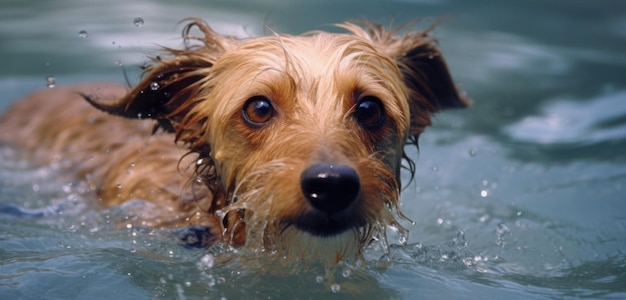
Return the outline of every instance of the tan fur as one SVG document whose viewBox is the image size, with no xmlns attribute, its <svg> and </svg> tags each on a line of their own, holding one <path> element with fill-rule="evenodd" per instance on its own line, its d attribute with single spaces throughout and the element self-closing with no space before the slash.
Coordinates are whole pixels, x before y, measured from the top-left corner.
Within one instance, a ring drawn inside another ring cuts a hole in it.
<svg viewBox="0 0 626 300">
<path fill-rule="evenodd" d="M 130 90 L 111 84 L 90 84 L 39 91 L 16 103 L 0 118 L 0 140 L 25 150 L 24 158 L 43 164 L 54 162 L 63 163 L 76 178 L 87 180 L 103 205 L 115 205 L 133 199 L 146 199 L 158 204 L 162 212 L 145 214 L 139 219 L 148 226 L 178 226 L 203 225 L 210 228 L 213 235 L 234 245 L 276 250 L 289 256 L 318 260 L 330 264 L 357 257 L 372 238 L 382 236 L 386 225 L 397 225 L 401 162 L 404 157 L 412 173 L 415 165 L 404 154 L 405 143 L 416 144 L 419 135 L 430 122 L 430 114 L 442 108 L 466 106 L 469 102 L 458 94 L 445 64 L 427 31 L 389 30 L 370 23 L 339 25 L 349 32 L 342 34 L 314 32 L 301 36 L 275 35 L 242 40 L 217 34 L 201 20 L 192 19 L 183 32 L 187 47 L 182 50 L 168 49 L 169 56 L 155 58 L 141 82 Z M 330 236 L 317 236 L 292 225 L 313 209 L 301 191 L 301 175 L 309 166 L 320 164 L 345 165 L 355 170 L 360 181 L 360 190 L 350 209 L 350 217 L 356 220 L 352 229 Z M 367 97 L 378 99 L 384 108 L 384 124 L 373 130 L 356 121 L 357 103 Z M 274 112 L 269 121 L 261 126 L 251 126 L 242 113 L 247 100 L 260 95 L 271 101 Z M 189 35 L 194 26 L 204 34 L 199 37 Z M 109 113 L 100 112 L 86 102 Z M 153 134 L 156 119 L 159 129 Z"/>
</svg>

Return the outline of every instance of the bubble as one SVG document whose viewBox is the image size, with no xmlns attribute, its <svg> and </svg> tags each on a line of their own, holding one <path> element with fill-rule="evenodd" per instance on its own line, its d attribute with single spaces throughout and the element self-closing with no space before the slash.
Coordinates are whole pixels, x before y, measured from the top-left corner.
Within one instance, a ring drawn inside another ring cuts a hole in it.
<svg viewBox="0 0 626 300">
<path fill-rule="evenodd" d="M 150 89 L 154 91 L 158 90 L 160 87 L 160 85 L 156 82 L 152 82 L 150 85 Z"/>
<path fill-rule="evenodd" d="M 78 36 L 81 38 L 87 38 L 88 36 L 88 32 L 84 30 L 80 30 L 82 31 L 79 31 Z"/>
<path fill-rule="evenodd" d="M 47 75 L 46 78 L 46 86 L 49 88 L 54 88 L 56 85 L 56 79 L 55 77 L 51 75 Z"/>
<path fill-rule="evenodd" d="M 139 28 L 142 27 L 144 24 L 144 19 L 140 17 L 136 17 L 135 19 L 134 17 L 133 24 L 136 25 L 134 26 Z"/>
<path fill-rule="evenodd" d="M 340 292 L 341 288 L 339 284 L 332 284 L 331 286 L 331 290 L 333 293 L 337 293 Z"/>
</svg>

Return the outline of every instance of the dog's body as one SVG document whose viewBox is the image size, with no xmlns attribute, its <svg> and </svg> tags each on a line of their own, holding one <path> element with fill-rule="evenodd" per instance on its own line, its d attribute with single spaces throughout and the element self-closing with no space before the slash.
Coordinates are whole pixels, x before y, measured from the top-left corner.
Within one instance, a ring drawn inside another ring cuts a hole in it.
<svg viewBox="0 0 626 300">
<path fill-rule="evenodd" d="M 112 84 L 90 84 L 39 91 L 16 103 L 0 120 L 0 140 L 24 150 L 25 158 L 43 164 L 58 161 L 76 178 L 86 180 L 103 205 L 115 205 L 133 199 L 152 200 L 160 209 L 138 215 L 138 222 L 148 226 L 205 226 L 216 239 L 238 246 L 245 245 L 278 251 L 288 256 L 318 260 L 330 264 L 357 257 L 373 237 L 384 235 L 385 225 L 397 225 L 394 214 L 399 214 L 400 171 L 406 142 L 416 144 L 419 135 L 430 122 L 430 114 L 442 108 L 466 106 L 468 102 L 456 92 L 445 63 L 428 32 L 409 32 L 399 36 L 378 26 L 365 23 L 365 29 L 350 23 L 342 25 L 350 33 L 336 34 L 317 32 L 302 36 L 275 35 L 241 40 L 216 34 L 202 21 L 193 19 L 183 32 L 186 41 L 201 41 L 182 50 L 167 49 L 172 56 L 155 59 L 141 82 L 131 90 Z M 205 36 L 195 37 L 189 35 L 194 26 Z M 407 159 L 412 173 L 414 164 Z"/>
</svg>

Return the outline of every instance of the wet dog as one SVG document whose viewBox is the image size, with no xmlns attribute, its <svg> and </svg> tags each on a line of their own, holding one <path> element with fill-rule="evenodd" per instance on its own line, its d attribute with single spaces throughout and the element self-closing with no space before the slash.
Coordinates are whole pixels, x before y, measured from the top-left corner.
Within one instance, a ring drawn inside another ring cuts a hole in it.
<svg viewBox="0 0 626 300">
<path fill-rule="evenodd" d="M 152 59 L 141 81 L 131 89 L 106 82 L 40 90 L 15 103 L 0 119 L 0 140 L 22 150 L 23 158 L 41 164 L 55 163 L 62 166 L 63 172 L 87 183 L 96 198 L 106 207 L 136 199 L 148 200 L 155 204 L 154 209 L 135 212 L 135 222 L 142 226 L 171 227 L 202 226 L 213 241 L 279 252 L 289 257 L 313 259 L 332 264 L 345 259 L 356 259 L 372 239 L 384 235 L 385 226 L 398 226 L 401 170 L 403 166 L 413 175 L 416 166 L 404 153 L 405 144 L 417 145 L 418 136 L 430 123 L 430 115 L 440 109 L 465 106 L 469 103 L 457 90 L 429 29 L 419 32 L 408 27 L 389 29 L 367 22 L 340 24 L 346 33 L 313 32 L 300 36 L 272 34 L 260 37 L 242 39 L 217 34 L 203 20 L 191 19 L 183 31 L 184 49 L 166 49 L 164 56 Z"/>
</svg>

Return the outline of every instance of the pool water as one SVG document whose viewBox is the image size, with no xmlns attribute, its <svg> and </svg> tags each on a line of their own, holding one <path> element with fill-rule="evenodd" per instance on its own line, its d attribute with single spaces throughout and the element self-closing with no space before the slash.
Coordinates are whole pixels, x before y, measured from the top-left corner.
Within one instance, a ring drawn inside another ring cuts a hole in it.
<svg viewBox="0 0 626 300">
<path fill-rule="evenodd" d="M 0 3 L 0 110 L 28 92 L 46 86 L 100 80 L 124 82 L 124 74 L 134 83 L 147 56 L 157 54 L 159 45 L 179 47 L 180 20 L 193 15 L 205 19 L 220 32 L 246 36 L 265 33 L 264 24 L 275 31 L 296 34 L 358 17 L 395 25 L 421 17 L 423 27 L 445 16 L 435 33 L 455 79 L 475 102 L 470 109 L 442 112 L 420 139 L 420 153 L 410 150 L 418 165 L 416 179 L 403 190 L 402 210 L 415 224 L 403 223 L 410 231 L 408 244 L 400 244 L 399 237 L 389 230 L 390 254 L 387 258 L 380 243 L 373 243 L 365 254 L 365 265 L 341 265 L 330 273 L 318 267 L 290 266 L 268 253 L 243 253 L 218 247 L 210 250 L 184 247 L 175 232 L 123 226 L 125 206 L 101 210 L 88 201 L 85 186 L 56 175 L 54 166 L 38 167 L 13 159 L 15 149 L 0 144 L 0 299 L 309 299 L 313 298 L 344 299 L 570 299 L 575 298 L 626 299 L 626 52 L 626 2 L 618 0 L 584 1 L 459 1 L 447 0 L 347 1 L 182 1 L 23 1 L 11 0 Z M 137 200 L 125 205 L 142 207 L 150 205 Z"/>
</svg>

